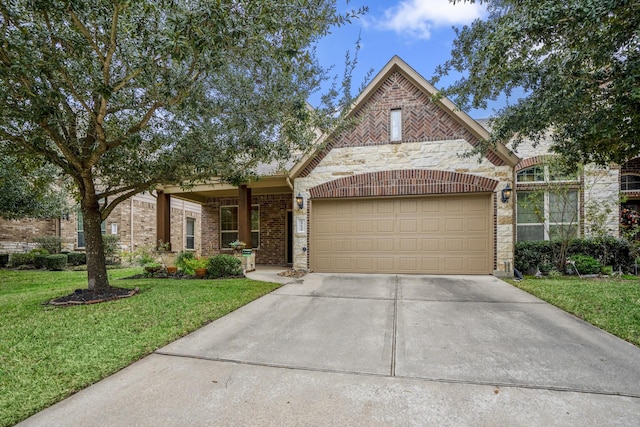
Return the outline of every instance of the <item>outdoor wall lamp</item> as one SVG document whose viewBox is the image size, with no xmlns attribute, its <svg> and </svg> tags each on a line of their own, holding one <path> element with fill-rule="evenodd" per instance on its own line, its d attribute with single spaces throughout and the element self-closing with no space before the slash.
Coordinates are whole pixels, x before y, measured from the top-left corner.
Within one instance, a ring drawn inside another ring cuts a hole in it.
<svg viewBox="0 0 640 427">
<path fill-rule="evenodd" d="M 303 209 L 304 205 L 304 200 L 301 194 L 299 192 L 298 194 L 295 198 L 296 203 L 299 209 Z"/>
<path fill-rule="evenodd" d="M 507 203 L 511 197 L 512 195 L 512 191 L 513 191 L 510 186 L 508 182 L 502 191 L 501 192 L 502 203 Z"/>
</svg>

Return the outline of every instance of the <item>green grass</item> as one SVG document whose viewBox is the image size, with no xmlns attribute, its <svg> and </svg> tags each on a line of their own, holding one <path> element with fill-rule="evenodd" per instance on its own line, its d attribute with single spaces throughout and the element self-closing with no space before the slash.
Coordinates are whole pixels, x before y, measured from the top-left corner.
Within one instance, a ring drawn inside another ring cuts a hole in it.
<svg viewBox="0 0 640 427">
<path fill-rule="evenodd" d="M 171 342 L 277 288 L 277 284 L 254 281 L 247 279 L 215 280 L 164 280 L 160 279 L 114 280 L 143 271 L 139 269 L 109 270 L 111 286 L 131 288 L 140 287 L 140 294 L 130 298 L 99 304 L 58 308 L 42 304 L 48 300 L 71 293 L 74 289 L 86 287 L 86 272 L 0 271 L 0 426 L 10 426 L 91 384 L 125 367 L 162 346 Z"/>
<path fill-rule="evenodd" d="M 571 277 L 565 277 L 557 279 L 541 279 L 529 278 L 520 282 L 508 281 L 512 284 L 590 323 L 635 345 L 640 347 L 640 280 L 636 277 L 630 276 L 626 278 L 594 279 L 582 279 Z"/>
</svg>

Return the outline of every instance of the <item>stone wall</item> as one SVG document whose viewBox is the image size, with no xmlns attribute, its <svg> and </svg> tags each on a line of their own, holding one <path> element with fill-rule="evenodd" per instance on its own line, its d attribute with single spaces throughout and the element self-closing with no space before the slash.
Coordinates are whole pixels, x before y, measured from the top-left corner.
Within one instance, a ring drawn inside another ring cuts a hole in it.
<svg viewBox="0 0 640 427">
<path fill-rule="evenodd" d="M 269 194 L 265 195 L 252 196 L 252 205 L 259 205 L 260 213 L 260 247 L 254 250 L 256 258 L 256 264 L 271 265 L 285 265 L 286 263 L 287 212 L 291 210 L 292 194 Z M 231 249 L 220 248 L 220 234 L 219 219 L 221 206 L 238 206 L 238 197 L 211 198 L 202 208 L 202 254 L 207 257 L 220 253 L 231 253 Z"/>
<path fill-rule="evenodd" d="M 38 246 L 33 242 L 36 237 L 55 235 L 60 223 L 60 219 L 37 219 L 15 220 L 8 220 L 0 219 L 0 253 L 7 253 L 26 252 Z"/>
<path fill-rule="evenodd" d="M 464 140 L 446 140 L 440 141 L 409 142 L 370 146 L 337 148 L 328 152 L 308 176 L 294 179 L 294 195 L 299 193 L 308 201 L 311 197 L 310 188 L 347 176 L 351 176 L 380 171 L 415 169 L 424 169 L 434 171 L 445 171 L 487 178 L 498 181 L 493 200 L 498 200 L 494 213 L 496 225 L 494 243 L 496 256 L 495 267 L 498 271 L 505 269 L 507 265 L 513 266 L 513 199 L 506 203 L 500 202 L 500 192 L 508 182 L 513 187 L 511 167 L 507 166 L 496 166 L 485 158 L 479 162 L 477 157 L 468 158 L 460 156 L 474 147 Z M 296 233 L 294 235 L 294 269 L 309 269 L 307 254 L 308 238 L 307 233 Z M 310 213 L 308 202 L 302 210 L 296 209 L 294 213 L 296 222 L 300 217 L 307 221 Z"/>
<path fill-rule="evenodd" d="M 156 246 L 156 198 L 149 194 L 139 194 L 118 205 L 106 220 L 106 234 L 115 234 L 119 236 L 121 248 L 128 251 L 143 246 Z M 42 236 L 60 236 L 63 240 L 63 249 L 70 251 L 85 250 L 78 246 L 78 232 L 77 211 L 73 210 L 69 217 L 61 219 L 8 221 L 0 220 L 0 252 L 24 252 L 38 246 L 32 242 L 34 238 Z M 171 227 L 172 249 L 176 251 L 184 249 L 184 235 L 187 217 L 196 219 L 195 225 L 196 249 L 200 244 L 201 214 L 201 207 L 197 204 L 176 199 L 171 199 L 172 219 Z"/>
</svg>

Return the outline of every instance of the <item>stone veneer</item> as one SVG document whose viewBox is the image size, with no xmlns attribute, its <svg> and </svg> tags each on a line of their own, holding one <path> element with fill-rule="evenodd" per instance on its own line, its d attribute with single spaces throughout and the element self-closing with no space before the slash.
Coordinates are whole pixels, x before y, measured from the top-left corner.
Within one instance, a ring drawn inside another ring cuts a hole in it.
<svg viewBox="0 0 640 427">
<path fill-rule="evenodd" d="M 285 194 L 276 194 L 256 195 L 252 196 L 252 205 L 259 205 L 260 213 L 260 247 L 254 250 L 256 256 L 255 260 L 256 264 L 271 265 L 285 265 L 286 263 L 287 212 L 291 210 L 292 202 L 292 196 L 290 192 Z M 210 198 L 202 208 L 202 254 L 207 257 L 220 253 L 231 253 L 231 249 L 220 248 L 220 236 L 219 219 L 221 206 L 238 205 L 238 197 Z"/>
<path fill-rule="evenodd" d="M 442 141 L 408 142 L 369 146 L 336 148 L 327 153 L 308 176 L 296 178 L 294 182 L 294 194 L 300 193 L 306 200 L 310 200 L 302 210 L 296 209 L 294 213 L 295 219 L 304 218 L 307 222 L 314 197 L 311 192 L 312 188 L 324 185 L 331 185 L 332 181 L 377 172 L 399 171 L 413 169 L 425 171 L 424 175 L 439 176 L 444 185 L 451 185 L 444 177 L 453 177 L 457 175 L 461 180 L 470 179 L 479 182 L 497 182 L 493 186 L 494 200 L 498 200 L 495 214 L 495 238 L 494 245 L 496 274 L 505 274 L 505 267 L 513 265 L 513 198 L 507 203 L 500 202 L 500 192 L 508 182 L 513 187 L 511 168 L 507 165 L 497 166 L 486 159 L 479 161 L 477 157 L 468 158 L 460 156 L 474 147 L 464 140 L 444 140 Z M 308 234 L 295 232 L 294 237 L 294 269 L 309 269 L 307 252 Z M 425 185 L 413 193 L 425 195 L 459 192 L 453 186 L 446 191 L 438 191 L 429 185 Z M 485 187 L 483 191 L 493 191 Z"/>
<path fill-rule="evenodd" d="M 123 202 L 116 207 L 106 221 L 106 234 L 112 234 L 112 225 L 116 224 L 122 250 L 128 250 L 134 249 L 147 245 L 152 246 L 156 244 L 156 200 L 154 196 L 147 194 L 141 194 Z M 63 240 L 63 249 L 70 251 L 85 250 L 77 246 L 77 216 L 74 211 L 67 219 L 57 219 L 8 221 L 0 220 L 0 252 L 9 253 L 27 251 L 37 246 L 33 241 L 36 237 L 47 236 L 60 236 Z M 184 235 L 187 217 L 194 218 L 196 227 L 195 241 L 197 250 L 199 250 L 201 221 L 200 206 L 194 203 L 172 199 L 171 204 L 172 219 L 171 226 L 172 249 L 176 252 L 184 249 Z"/>
</svg>

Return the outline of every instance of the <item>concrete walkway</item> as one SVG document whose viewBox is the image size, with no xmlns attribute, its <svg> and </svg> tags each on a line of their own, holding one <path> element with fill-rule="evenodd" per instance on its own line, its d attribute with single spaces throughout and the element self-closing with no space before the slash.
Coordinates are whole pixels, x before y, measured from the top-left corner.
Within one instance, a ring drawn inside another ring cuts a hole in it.
<svg viewBox="0 0 640 427">
<path fill-rule="evenodd" d="M 342 275 L 310 274 L 301 279 L 279 278 L 273 270 L 262 269 L 251 275 L 255 279 L 291 282 L 276 291 L 163 348 L 148 357 L 23 422 L 24 426 L 59 426 L 292 425 L 417 425 L 524 425 L 637 425 L 640 418 L 640 350 L 495 278 L 471 276 Z"/>
</svg>

